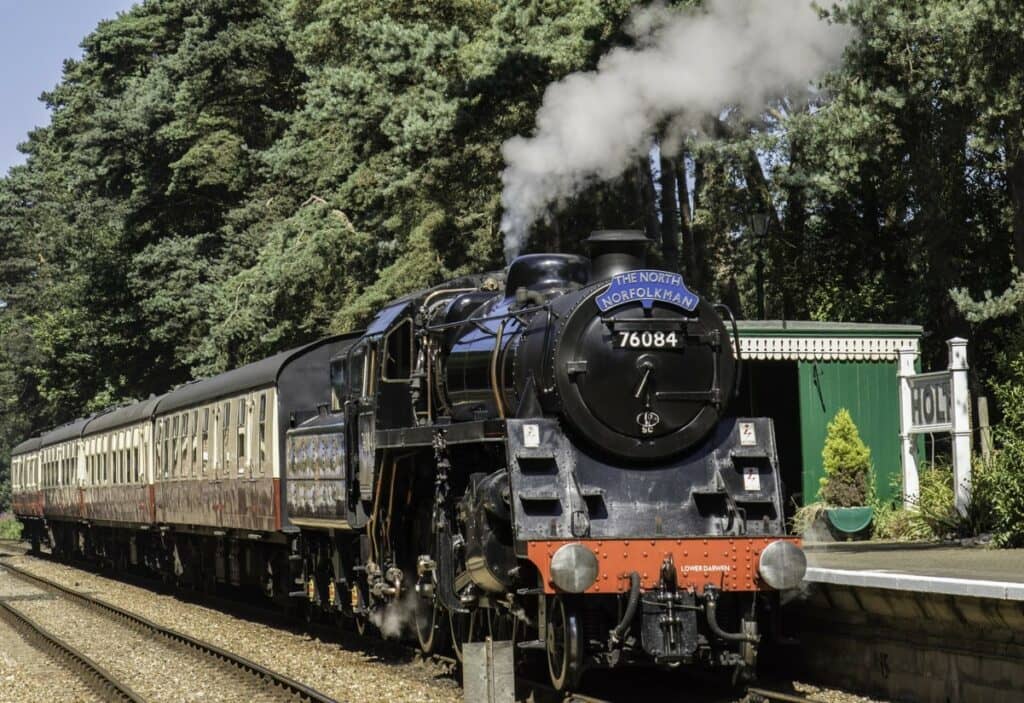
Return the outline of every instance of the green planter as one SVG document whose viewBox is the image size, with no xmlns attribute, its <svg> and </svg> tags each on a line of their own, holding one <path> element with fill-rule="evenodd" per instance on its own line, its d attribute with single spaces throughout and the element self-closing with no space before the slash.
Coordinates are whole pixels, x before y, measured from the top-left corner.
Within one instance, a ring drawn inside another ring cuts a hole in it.
<svg viewBox="0 0 1024 703">
<path fill-rule="evenodd" d="M 867 531 L 873 519 L 873 508 L 869 506 L 861 507 L 831 508 L 826 510 L 827 519 L 831 527 L 840 535 L 849 539 L 859 536 L 867 537 Z"/>
</svg>

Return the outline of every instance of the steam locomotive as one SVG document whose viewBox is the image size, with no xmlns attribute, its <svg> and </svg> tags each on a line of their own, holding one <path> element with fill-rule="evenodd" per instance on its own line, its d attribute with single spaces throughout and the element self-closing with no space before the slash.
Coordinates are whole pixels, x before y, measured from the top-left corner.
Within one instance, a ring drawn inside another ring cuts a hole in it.
<svg viewBox="0 0 1024 703">
<path fill-rule="evenodd" d="M 632 664 L 718 668 L 746 678 L 755 668 L 758 646 L 777 612 L 780 593 L 799 586 L 807 563 L 798 541 L 785 535 L 780 477 L 771 419 L 727 414 L 740 372 L 736 326 L 729 312 L 688 290 L 681 275 L 645 268 L 646 237 L 633 231 L 601 231 L 587 239 L 590 257 L 542 253 L 519 256 L 505 271 L 465 277 L 389 303 L 360 333 L 333 337 L 124 408 L 80 420 L 20 444 L 13 452 L 15 509 L 34 543 L 124 569 L 147 569 L 188 588 L 211 589 L 222 583 L 260 591 L 311 617 L 329 617 L 392 634 L 413 634 L 425 653 L 490 637 L 514 640 L 520 655 L 544 657 L 554 687 L 572 690 L 586 670 Z"/>
</svg>

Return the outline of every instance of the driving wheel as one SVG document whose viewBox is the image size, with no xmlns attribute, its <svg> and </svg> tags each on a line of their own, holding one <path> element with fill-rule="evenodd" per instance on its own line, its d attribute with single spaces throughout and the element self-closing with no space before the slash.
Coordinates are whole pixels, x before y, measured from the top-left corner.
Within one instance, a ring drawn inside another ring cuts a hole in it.
<svg viewBox="0 0 1024 703">
<path fill-rule="evenodd" d="M 444 611 L 435 597 L 430 601 L 420 598 L 417 607 L 415 618 L 415 626 L 418 643 L 421 650 L 424 654 L 429 655 L 441 650 L 448 628 L 443 627 Z"/>
<path fill-rule="evenodd" d="M 577 687 L 582 671 L 583 654 L 577 615 L 572 607 L 560 597 L 556 597 L 549 603 L 545 643 L 546 647 L 549 673 L 553 687 L 560 692 L 571 690 Z"/>
</svg>

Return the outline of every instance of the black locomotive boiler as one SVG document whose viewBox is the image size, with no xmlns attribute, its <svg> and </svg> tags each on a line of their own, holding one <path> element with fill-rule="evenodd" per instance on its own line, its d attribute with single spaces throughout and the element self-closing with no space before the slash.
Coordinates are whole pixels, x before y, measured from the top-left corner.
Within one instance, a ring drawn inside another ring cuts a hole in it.
<svg viewBox="0 0 1024 703">
<path fill-rule="evenodd" d="M 749 676 L 782 591 L 800 586 L 806 563 L 797 539 L 786 536 L 772 420 L 731 416 L 728 409 L 739 378 L 738 337 L 729 313 L 688 290 L 679 274 L 645 268 L 646 237 L 635 231 L 596 232 L 588 240 L 591 257 L 536 253 L 519 257 L 505 271 L 466 277 L 391 302 L 361 333 L 326 340 L 311 351 L 282 356 L 273 368 L 275 409 L 269 460 L 279 448 L 282 467 L 270 466 L 265 524 L 204 526 L 202 510 L 190 511 L 187 521 L 161 521 L 157 505 L 144 518 L 159 527 L 160 542 L 142 540 L 154 525 L 103 525 L 129 535 L 131 564 L 137 561 L 188 583 L 210 578 L 260 586 L 266 594 L 302 606 L 308 615 L 327 614 L 397 635 L 408 625 L 426 652 L 490 636 L 515 639 L 519 653 L 544 657 L 556 688 L 572 689 L 586 670 L 632 664 L 718 668 Z M 19 497 L 23 515 L 47 525 L 46 499 L 28 490 Z M 142 473 L 160 494 L 166 472 Z M 218 443 L 209 452 L 213 472 L 222 459 Z M 26 444 L 20 461 L 29 462 L 39 440 Z M 237 370 L 232 388 L 257 376 Z M 102 539 L 76 539 L 70 545 L 106 545 Z M 192 419 L 190 450 L 195 458 L 197 419 Z M 315 399 L 316 407 L 299 408 L 299 398 Z M 159 400 L 152 421 L 160 423 Z"/>
</svg>

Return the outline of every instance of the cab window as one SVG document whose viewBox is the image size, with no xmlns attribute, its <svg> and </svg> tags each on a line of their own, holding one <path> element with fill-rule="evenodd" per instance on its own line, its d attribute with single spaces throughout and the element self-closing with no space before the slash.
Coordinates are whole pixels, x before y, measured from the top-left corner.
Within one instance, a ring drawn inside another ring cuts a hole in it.
<svg viewBox="0 0 1024 703">
<path fill-rule="evenodd" d="M 364 345 L 351 354 L 349 362 L 348 387 L 348 394 L 360 397 L 366 395 L 366 391 L 364 379 L 367 353 L 367 347 Z"/>
<path fill-rule="evenodd" d="M 330 367 L 332 396 L 332 411 L 337 412 L 341 411 L 344 403 L 346 388 L 346 376 L 345 369 L 346 365 L 344 359 L 339 359 L 332 362 Z"/>
<path fill-rule="evenodd" d="M 389 332 L 384 341 L 383 380 L 388 381 L 407 381 L 411 377 L 413 350 L 413 331 L 412 320 L 407 319 Z"/>
</svg>

